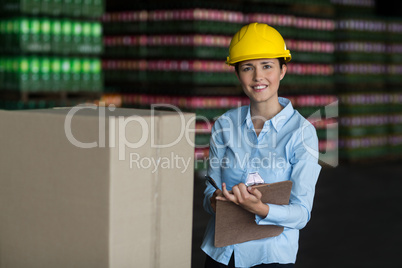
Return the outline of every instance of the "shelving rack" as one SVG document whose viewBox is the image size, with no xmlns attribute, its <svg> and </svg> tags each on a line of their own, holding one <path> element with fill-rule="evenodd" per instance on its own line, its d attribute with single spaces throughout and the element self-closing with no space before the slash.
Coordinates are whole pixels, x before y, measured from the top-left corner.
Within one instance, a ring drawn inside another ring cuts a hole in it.
<svg viewBox="0 0 402 268">
<path fill-rule="evenodd" d="M 321 163 L 325 165 L 336 166 L 338 162 L 338 135 L 337 118 L 338 114 L 336 92 L 334 85 L 334 46 L 335 31 L 334 8 L 330 1 L 323 0 L 311 1 L 277 1 L 268 0 L 264 1 L 252 1 L 256 4 L 246 6 L 245 11 L 246 23 L 255 21 L 267 23 L 277 29 L 285 39 L 287 46 L 292 51 L 292 60 L 288 65 L 288 71 L 281 83 L 279 95 L 290 98 L 296 109 L 305 117 L 316 126 L 320 142 L 319 146 Z"/>
<path fill-rule="evenodd" d="M 121 11 L 125 8 L 122 4 L 120 11 L 117 2 L 113 6 L 113 11 L 108 12 L 102 17 L 105 33 L 104 40 L 105 52 L 103 62 L 106 93 L 102 100 L 107 105 L 111 103 L 125 107 L 136 107 L 149 108 L 151 104 L 161 103 L 172 104 L 185 111 L 195 112 L 197 116 L 196 151 L 196 170 L 205 170 L 208 151 L 211 126 L 216 118 L 229 109 L 248 104 L 248 99 L 242 92 L 232 67 L 228 67 L 224 63 L 231 38 L 240 27 L 253 21 L 265 22 L 275 27 L 282 33 L 293 56 L 293 60 L 288 66 L 288 74 L 281 84 L 280 95 L 291 98 L 295 106 L 307 118 L 316 125 L 320 139 L 321 161 L 330 164 L 336 162 L 337 142 L 336 115 L 330 119 L 325 117 L 334 107 L 324 108 L 337 100 L 334 94 L 333 78 L 334 45 L 333 41 L 335 25 L 332 6 L 328 1 L 265 1 L 192 1 L 169 3 L 162 1 L 152 1 L 148 3 L 141 3 L 131 10 Z"/>
<path fill-rule="evenodd" d="M 389 159 L 400 149 L 398 140 L 399 132 L 392 132 L 397 129 L 399 117 L 397 100 L 400 87 L 398 75 L 398 55 L 391 59 L 392 51 L 398 49 L 398 45 L 391 40 L 395 40 L 394 33 L 391 34 L 391 29 L 397 30 L 397 22 L 393 27 L 389 20 L 379 15 L 376 11 L 374 1 L 343 1 L 339 0 L 335 2 L 337 9 L 337 18 L 336 69 L 336 82 L 339 94 L 340 104 L 340 153 L 341 159 L 351 162 L 384 159 Z"/>
<path fill-rule="evenodd" d="M 0 41 L 2 45 L 0 49 L 0 108 L 7 109 L 27 109 L 44 108 L 58 106 L 71 106 L 84 102 L 99 99 L 103 90 L 103 81 L 100 56 L 103 50 L 102 26 L 99 20 L 104 11 L 104 0 L 28 0 L 24 1 L 6 0 L 0 0 Z"/>
<path fill-rule="evenodd" d="M 389 145 L 388 153 L 392 159 L 401 159 L 402 145 L 402 19 L 394 17 L 390 17 L 387 21 L 387 57 L 385 61 L 387 65 L 387 73 L 388 75 L 386 79 L 387 87 L 390 93 L 389 100 L 389 119 L 388 117 L 389 126 L 388 147 Z"/>
</svg>

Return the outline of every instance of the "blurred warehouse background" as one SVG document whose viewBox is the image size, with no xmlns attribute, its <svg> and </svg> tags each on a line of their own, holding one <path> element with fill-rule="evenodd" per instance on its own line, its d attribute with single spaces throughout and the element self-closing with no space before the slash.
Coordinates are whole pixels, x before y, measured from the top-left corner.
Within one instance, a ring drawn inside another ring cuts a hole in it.
<svg viewBox="0 0 402 268">
<path fill-rule="evenodd" d="M 172 105 L 182 110 L 196 113 L 195 185 L 193 267 L 202 267 L 203 257 L 199 247 L 207 217 L 201 207 L 203 184 L 201 178 L 206 171 L 210 133 L 213 121 L 228 109 L 248 104 L 248 99 L 242 92 L 232 68 L 224 64 L 231 38 L 242 25 L 252 22 L 263 22 L 275 27 L 284 37 L 293 59 L 288 66 L 288 73 L 282 82 L 279 94 L 290 99 L 297 110 L 316 126 L 319 138 L 320 160 L 324 168 L 319 184 L 317 212 L 323 219 L 340 208 L 330 202 L 346 193 L 336 182 L 347 184 L 352 173 L 355 180 L 341 204 L 345 206 L 357 198 L 361 184 L 369 184 L 370 175 L 376 175 L 371 182 L 385 180 L 388 172 L 392 186 L 389 191 L 398 187 L 394 179 L 400 174 L 398 168 L 402 153 L 402 3 L 397 1 L 351 0 L 242 0 L 186 1 L 56 0 L 0 0 L 0 109 L 34 109 L 76 105 L 84 102 L 130 108 L 148 108 L 158 103 L 162 109 L 172 109 Z M 324 265 L 328 260 L 322 252 L 324 247 L 333 252 L 340 249 L 330 248 L 330 242 L 324 240 L 321 233 L 314 233 L 307 228 L 301 248 L 301 267 L 372 267 L 376 261 L 362 261 L 363 255 L 355 255 L 361 262 L 350 261 L 353 249 L 347 240 L 335 242 L 348 248 L 348 263 L 332 259 L 333 265 Z M 385 206 L 394 203 L 394 199 L 381 199 L 385 195 L 371 195 L 367 202 L 375 202 Z M 387 254 L 376 267 L 401 267 Z M 344 228 L 346 233 L 351 227 L 345 223 L 334 226 L 336 221 L 323 221 L 328 228 Z M 344 237 L 339 233 L 327 231 L 330 239 Z M 371 188 L 366 188 L 364 195 L 377 189 L 374 183 Z M 314 228 L 323 228 L 318 221 L 311 223 Z M 376 246 L 389 243 L 375 240 Z M 366 218 L 360 217 L 359 224 L 364 225 Z M 337 193 L 330 192 L 335 186 Z M 355 246 L 365 248 L 363 243 Z"/>
<path fill-rule="evenodd" d="M 256 21 L 272 25 L 282 33 L 293 56 L 288 73 L 281 86 L 280 95 L 290 98 L 297 109 L 315 125 L 320 139 L 321 160 L 333 166 L 339 160 L 348 162 L 369 159 L 399 158 L 402 147 L 402 23 L 398 1 L 390 5 L 387 1 L 359 0 L 330 0 L 178 1 L 138 1 L 132 2 L 96 0 L 41 0 L 23 1 L 1 0 L 0 5 L 1 16 L 0 25 L 0 109 L 26 109 L 73 105 L 86 101 L 122 107 L 148 108 L 152 104 L 172 104 L 183 110 L 197 113 L 197 170 L 204 170 L 207 156 L 210 128 L 214 120 L 226 110 L 247 103 L 232 69 L 224 64 L 231 37 L 243 24 Z"/>
</svg>

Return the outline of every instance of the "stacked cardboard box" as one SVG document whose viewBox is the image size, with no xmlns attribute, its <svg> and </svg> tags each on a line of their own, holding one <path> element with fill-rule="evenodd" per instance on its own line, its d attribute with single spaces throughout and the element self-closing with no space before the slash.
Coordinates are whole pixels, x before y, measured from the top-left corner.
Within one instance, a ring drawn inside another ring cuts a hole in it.
<svg viewBox="0 0 402 268">
<path fill-rule="evenodd" d="M 76 267 L 89 268 L 116 267 L 190 267 L 191 257 L 194 133 L 188 130 L 194 129 L 194 115 L 145 110 L 121 109 L 90 106 L 78 106 L 73 108 L 42 110 L 0 111 L 0 120 L 3 126 L 0 135 L 0 245 L 1 267 Z"/>
</svg>

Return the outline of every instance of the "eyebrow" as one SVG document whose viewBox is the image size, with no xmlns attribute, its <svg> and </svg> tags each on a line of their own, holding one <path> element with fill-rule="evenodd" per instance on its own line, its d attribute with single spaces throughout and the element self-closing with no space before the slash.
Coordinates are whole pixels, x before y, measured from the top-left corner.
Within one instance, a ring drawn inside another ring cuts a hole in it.
<svg viewBox="0 0 402 268">
<path fill-rule="evenodd" d="M 274 65 L 274 62 L 272 61 L 263 61 L 265 62 L 261 62 L 260 65 L 263 65 L 269 63 L 273 63 Z M 240 67 L 247 66 L 252 66 L 254 65 L 250 63 L 246 63 L 241 65 L 240 66 Z"/>
</svg>

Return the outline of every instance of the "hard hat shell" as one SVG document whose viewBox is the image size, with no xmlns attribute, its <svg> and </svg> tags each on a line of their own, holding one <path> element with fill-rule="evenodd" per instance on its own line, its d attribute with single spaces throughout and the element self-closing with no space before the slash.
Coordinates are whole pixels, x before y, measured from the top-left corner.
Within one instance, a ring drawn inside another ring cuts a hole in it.
<svg viewBox="0 0 402 268">
<path fill-rule="evenodd" d="M 241 61 L 266 58 L 284 58 L 287 63 L 291 60 L 291 53 L 286 47 L 285 41 L 279 32 L 272 27 L 262 23 L 252 23 L 242 27 L 232 38 L 229 49 L 229 55 L 226 62 L 229 65 L 234 65 Z"/>
</svg>

